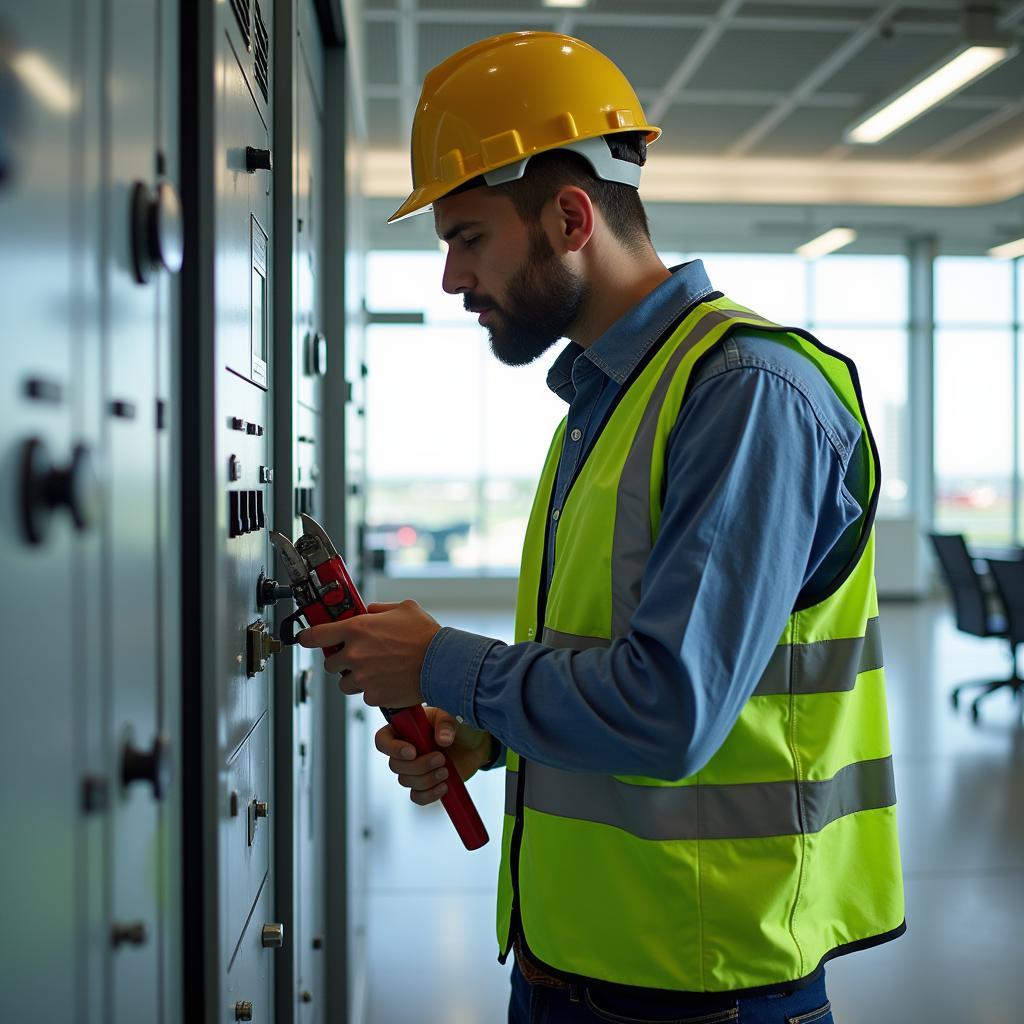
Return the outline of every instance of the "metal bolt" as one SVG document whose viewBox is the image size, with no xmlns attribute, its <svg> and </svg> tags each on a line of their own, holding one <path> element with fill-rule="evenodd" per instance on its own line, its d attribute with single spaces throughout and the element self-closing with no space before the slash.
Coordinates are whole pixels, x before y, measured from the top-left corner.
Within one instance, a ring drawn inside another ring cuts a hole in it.
<svg viewBox="0 0 1024 1024">
<path fill-rule="evenodd" d="M 254 801 L 254 806 L 255 816 L 258 818 L 264 818 L 268 816 L 269 806 L 267 802 Z"/>
<path fill-rule="evenodd" d="M 303 1003 L 311 1003 L 313 998 L 312 993 L 305 989 L 301 994 L 300 998 Z"/>
<path fill-rule="evenodd" d="M 283 946 L 284 938 L 284 925 L 281 923 L 268 923 L 263 926 L 261 940 L 263 948 L 279 948 Z"/>
<path fill-rule="evenodd" d="M 235 1021 L 253 1021 L 253 1004 L 249 1001 L 238 1001 L 235 1005 Z"/>
</svg>

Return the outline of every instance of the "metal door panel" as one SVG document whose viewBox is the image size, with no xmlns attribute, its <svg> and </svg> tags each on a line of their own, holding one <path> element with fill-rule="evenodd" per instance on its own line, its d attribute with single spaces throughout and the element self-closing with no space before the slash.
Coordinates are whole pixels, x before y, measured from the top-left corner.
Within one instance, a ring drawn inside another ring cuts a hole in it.
<svg viewBox="0 0 1024 1024">
<path fill-rule="evenodd" d="M 251 267 L 252 243 L 250 213 L 255 215 L 265 231 L 269 231 L 268 170 L 247 171 L 247 147 L 269 150 L 268 132 L 248 85 L 240 58 L 228 35 L 219 38 L 216 69 L 218 102 L 215 156 L 216 180 L 216 226 L 217 248 L 215 267 L 217 323 L 217 348 L 220 366 L 225 366 L 247 379 L 253 379 L 253 365 L 251 341 Z"/>
<path fill-rule="evenodd" d="M 0 183 L 0 285 L 2 289 L 4 373 L 0 378 L 0 560 L 10 596 L 5 602 L 4 632 L 8 640 L 0 689 L 0 812 L 5 828 L 0 857 L 5 917 L 14 924 L 0 945 L 0 982 L 6 1018 L 73 1020 L 76 1010 L 76 967 L 83 935 L 76 898 L 79 825 L 81 703 L 72 642 L 53 642 L 53 637 L 73 638 L 72 602 L 82 592 L 68 585 L 73 569 L 74 535 L 66 510 L 57 510 L 45 543 L 30 547 L 24 536 L 21 511 L 21 463 L 26 441 L 40 439 L 58 465 L 67 465 L 74 437 L 69 319 L 72 245 L 72 126 L 78 99 L 73 69 L 73 5 L 6 5 L 0 17 L 0 29 L 12 60 L 30 58 L 63 86 L 59 96 L 49 96 L 23 72 L 12 83 L 22 102 L 24 133 L 11 176 Z M 27 391 L 33 379 L 51 386 L 51 400 L 30 398 Z"/>
<path fill-rule="evenodd" d="M 246 1019 L 240 1012 L 242 1003 L 251 1003 L 251 1020 L 256 1024 L 274 1024 L 272 996 L 273 957 L 283 952 L 262 946 L 262 931 L 264 924 L 273 922 L 272 885 L 266 875 L 251 911 L 246 916 L 244 929 L 230 950 L 228 966 L 221 1003 L 221 1015 L 216 1019 L 224 1024 L 233 1024 L 240 1019 Z M 286 930 L 284 943 L 287 947 L 288 937 Z"/>
<path fill-rule="evenodd" d="M 156 382 L 158 365 L 157 288 L 137 283 L 133 267 L 133 246 L 142 244 L 134 235 L 133 186 L 152 183 L 157 171 L 155 119 L 157 100 L 154 67 L 158 67 L 157 4 L 152 0 L 111 0 L 108 28 L 108 156 L 106 285 L 107 289 L 105 422 L 109 486 L 106 524 L 107 658 L 111 705 L 111 776 L 119 781 L 127 750 L 151 751 L 157 734 L 158 583 Z M 111 930 L 144 927 L 143 941 L 122 941 L 113 937 L 113 1020 L 124 1021 L 159 1018 L 159 897 L 162 884 L 158 826 L 160 808 L 152 786 L 143 780 L 117 787 L 111 809 L 113 837 L 111 911 Z"/>
</svg>

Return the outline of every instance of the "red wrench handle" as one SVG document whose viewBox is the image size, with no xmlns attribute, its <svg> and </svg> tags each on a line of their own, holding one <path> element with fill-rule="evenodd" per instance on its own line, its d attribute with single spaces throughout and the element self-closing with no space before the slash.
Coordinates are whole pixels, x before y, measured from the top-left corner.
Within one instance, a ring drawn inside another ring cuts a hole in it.
<svg viewBox="0 0 1024 1024">
<path fill-rule="evenodd" d="M 467 850 L 475 850 L 486 844 L 489 838 L 484 825 L 455 766 L 445 754 L 446 766 L 448 770 L 447 793 L 440 800 Z M 431 725 L 421 705 L 400 709 L 381 709 L 397 735 L 414 746 L 419 756 L 431 753 L 436 749 Z"/>
</svg>

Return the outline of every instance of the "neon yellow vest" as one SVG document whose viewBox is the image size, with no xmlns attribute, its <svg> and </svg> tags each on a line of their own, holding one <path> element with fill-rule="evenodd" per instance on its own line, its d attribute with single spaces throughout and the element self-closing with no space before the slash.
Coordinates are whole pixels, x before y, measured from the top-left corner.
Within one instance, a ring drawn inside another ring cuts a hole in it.
<svg viewBox="0 0 1024 1024">
<path fill-rule="evenodd" d="M 814 362 L 863 428 L 872 494 L 856 555 L 828 594 L 792 614 L 770 662 L 722 747 L 696 775 L 674 781 L 565 772 L 508 754 L 505 819 L 498 896 L 498 937 L 503 960 L 518 933 L 533 961 L 560 976 L 687 993 L 766 990 L 810 976 L 830 957 L 895 938 L 905 930 L 891 757 L 874 576 L 873 522 L 879 483 L 876 455 L 852 364 L 804 332 L 780 327 L 723 297 L 697 304 L 627 387 L 559 510 L 554 571 L 544 602 L 541 592 L 546 530 L 565 423 L 556 430 L 537 492 L 524 547 L 516 614 L 516 642 L 535 640 L 572 650 L 605 645 L 628 634 L 645 564 L 659 528 L 666 447 L 696 361 L 737 326 L 770 333 Z"/>
</svg>

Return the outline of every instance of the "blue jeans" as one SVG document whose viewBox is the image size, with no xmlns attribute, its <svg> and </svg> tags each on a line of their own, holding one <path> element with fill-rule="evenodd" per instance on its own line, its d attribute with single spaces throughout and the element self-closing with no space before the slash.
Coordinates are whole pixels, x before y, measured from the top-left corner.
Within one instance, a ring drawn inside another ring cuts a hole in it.
<svg viewBox="0 0 1024 1024">
<path fill-rule="evenodd" d="M 834 1024 L 825 989 L 824 970 L 816 982 L 809 987 L 790 992 L 733 1001 L 731 1005 L 714 1012 L 676 1009 L 641 998 L 613 997 L 590 991 L 586 986 L 559 988 L 528 984 L 517 966 L 513 965 L 508 1020 L 509 1024 L 593 1024 L 598 1021 L 616 1024 L 759 1024 Z"/>
</svg>

